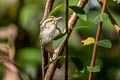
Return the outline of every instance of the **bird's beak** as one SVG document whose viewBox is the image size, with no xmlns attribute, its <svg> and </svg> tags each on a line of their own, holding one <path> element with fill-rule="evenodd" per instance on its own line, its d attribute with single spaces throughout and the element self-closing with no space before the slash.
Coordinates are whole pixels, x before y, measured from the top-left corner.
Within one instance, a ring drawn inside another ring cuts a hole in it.
<svg viewBox="0 0 120 80">
<path fill-rule="evenodd" d="M 62 17 L 58 17 L 57 16 L 56 21 L 60 21 L 58 20 L 62 19 Z"/>
</svg>

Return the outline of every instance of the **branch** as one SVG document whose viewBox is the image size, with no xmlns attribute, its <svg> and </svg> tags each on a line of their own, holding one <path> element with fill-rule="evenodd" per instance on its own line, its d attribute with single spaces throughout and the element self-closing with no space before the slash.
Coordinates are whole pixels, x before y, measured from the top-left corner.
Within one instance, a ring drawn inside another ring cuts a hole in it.
<svg viewBox="0 0 120 80">
<path fill-rule="evenodd" d="M 54 51 L 57 53 L 53 54 L 53 59 L 54 59 L 61 55 L 61 53 L 65 46 L 65 43 L 69 37 L 72 31 L 72 26 L 73 28 L 76 23 L 78 19 L 78 17 L 76 13 L 74 11 L 68 22 L 68 29 L 69 33 L 68 33 L 66 38 L 64 42 Z M 57 62 L 54 62 L 51 64 L 49 66 L 46 73 L 45 78 L 44 80 L 51 80 L 56 69 L 57 63 L 59 61 L 55 61 Z M 81 8 L 83 8 L 86 4 L 88 1 L 89 0 L 79 0 L 78 5 L 77 6 Z"/>
<path fill-rule="evenodd" d="M 48 63 L 48 54 L 45 49 L 41 46 L 42 58 L 42 80 L 44 80 L 45 75 L 47 68 L 45 70 L 45 67 Z"/>
<path fill-rule="evenodd" d="M 19 74 L 19 70 L 17 68 L 9 59 L 8 54 L 2 53 L 0 53 L 0 64 L 1 64 L 5 65 L 3 66 L 7 69 L 6 72 L 8 69 L 9 73 L 8 72 L 6 73 L 5 74 L 3 78 L 3 80 L 20 80 Z M 11 73 L 12 71 L 12 75 Z M 13 74 L 14 74 L 14 75 L 13 76 Z"/>
<path fill-rule="evenodd" d="M 8 38 L 9 46 L 9 57 L 11 61 L 14 61 L 15 53 L 15 41 L 17 34 L 17 27 L 15 25 L 11 24 L 11 26 L 10 24 L 8 28 L 9 30 L 9 34 L 10 34 Z"/>
<path fill-rule="evenodd" d="M 68 80 L 68 40 L 67 38 L 65 45 L 65 80 Z M 66 12 L 65 15 L 66 18 L 65 19 L 66 32 L 68 35 L 68 23 L 69 11 L 69 0 L 66 0 L 66 1 L 65 5 L 66 3 L 65 8 L 66 9 L 65 12 Z"/>
<path fill-rule="evenodd" d="M 112 15 L 106 7 L 105 11 L 108 15 L 110 20 L 111 20 L 112 25 L 113 23 L 114 28 L 119 36 L 120 34 L 120 28 L 117 23 L 113 16 Z M 99 3 L 102 7 L 103 3 L 101 0 L 98 0 Z"/>
<path fill-rule="evenodd" d="M 92 58 L 90 67 L 94 67 L 96 58 L 97 47 L 97 43 L 99 39 L 102 26 L 102 21 L 98 23 L 98 29 L 97 27 L 96 37 L 93 50 Z M 103 14 L 105 10 L 106 6 L 107 0 L 104 0 L 103 6 L 102 7 L 101 14 Z M 89 72 L 89 75 L 88 80 L 92 80 L 93 72 Z"/>
<path fill-rule="evenodd" d="M 2 51 L 4 53 L 8 54 L 9 52 L 8 48 L 3 45 L 5 44 L 0 44 L 0 51 Z"/>
<path fill-rule="evenodd" d="M 42 23 L 47 16 L 48 14 L 51 10 L 53 6 L 55 0 L 47 0 L 46 3 L 46 4 L 43 17 L 40 23 Z"/>
<path fill-rule="evenodd" d="M 9 63 L 12 62 L 14 62 L 15 52 L 15 44 L 14 46 L 16 35 L 17 37 L 17 29 L 15 25 L 13 24 L 12 24 L 8 26 L 8 29 L 6 29 L 8 33 L 9 36 L 8 37 L 9 46 L 8 51 L 9 51 L 8 55 L 8 59 L 10 62 L 9 62 L 4 62 L 3 64 L 6 68 L 7 66 L 7 68 L 4 75 L 3 80 L 20 80 L 18 73 L 17 75 L 18 71 L 18 70 L 13 64 Z M 9 69 L 11 70 L 8 70 Z M 12 71 L 14 72 L 11 72 Z"/>
<path fill-rule="evenodd" d="M 21 77 L 20 77 L 18 68 L 12 63 L 9 61 L 4 61 L 3 64 L 6 69 L 6 71 L 4 75 L 3 80 L 20 80 Z"/>
</svg>

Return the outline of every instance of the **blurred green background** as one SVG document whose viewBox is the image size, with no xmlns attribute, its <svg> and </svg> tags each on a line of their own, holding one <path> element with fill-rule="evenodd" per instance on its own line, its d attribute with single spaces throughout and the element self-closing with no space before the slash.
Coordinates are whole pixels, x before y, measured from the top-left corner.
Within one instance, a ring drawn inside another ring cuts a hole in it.
<svg viewBox="0 0 120 80">
<path fill-rule="evenodd" d="M 20 71 L 24 70 L 23 71 L 24 74 L 24 72 L 29 75 L 28 76 L 30 80 L 41 80 L 41 59 L 40 42 L 39 40 L 40 22 L 42 18 L 44 11 L 45 4 L 46 0 L 0 0 L 0 27 L 6 27 L 10 24 L 14 24 L 17 25 L 18 31 L 18 35 L 15 43 L 16 49 L 16 62 L 20 67 Z M 73 59 L 75 58 L 79 59 L 77 63 L 81 65 L 81 67 L 85 68 L 90 65 L 91 58 L 92 54 L 93 45 L 88 46 L 84 46 L 81 42 L 81 40 L 83 40 L 87 38 L 88 37 L 95 37 L 97 26 L 98 25 L 93 22 L 95 22 L 95 18 L 100 12 L 101 8 L 99 4 L 98 4 L 96 0 L 89 0 L 88 4 L 86 5 L 84 9 L 88 17 L 86 22 L 81 19 L 78 20 L 76 26 L 80 26 L 80 25 L 84 26 L 88 26 L 90 28 L 85 28 L 77 30 L 78 29 L 73 30 L 72 34 L 69 40 L 69 56 L 73 58 L 69 58 L 69 79 L 72 80 L 87 80 L 88 76 L 88 71 L 85 70 L 83 73 L 77 68 L 75 63 L 74 63 Z M 100 65 L 101 69 L 101 71 L 94 74 L 93 80 L 120 80 L 120 39 L 118 35 L 116 33 L 110 21 L 110 20 L 103 22 L 103 25 L 101 35 L 101 39 L 109 39 L 112 43 L 112 48 L 109 49 L 100 47 L 98 49 L 96 61 L 96 65 Z M 113 0 L 108 0 L 108 2 L 107 6 L 119 25 L 120 25 L 120 12 L 119 7 L 120 9 L 120 4 L 116 4 L 118 3 L 111 1 Z M 62 69 L 57 69 L 54 76 L 54 80 L 64 80 L 64 63 Z M 63 7 L 53 16 L 61 16 L 64 18 L 59 22 L 58 26 L 63 27 L 64 27 L 65 22 L 64 17 L 65 19 L 65 14 L 64 7 Z M 53 8 L 60 4 L 65 4 L 65 0 L 56 0 L 54 4 Z M 70 6 L 74 6 L 77 4 L 78 0 L 69 0 Z M 0 65 L 0 80 L 2 79 L 3 73 L 3 69 L 4 69 L 2 65 Z M 70 15 L 72 14 L 72 10 L 70 8 Z"/>
</svg>

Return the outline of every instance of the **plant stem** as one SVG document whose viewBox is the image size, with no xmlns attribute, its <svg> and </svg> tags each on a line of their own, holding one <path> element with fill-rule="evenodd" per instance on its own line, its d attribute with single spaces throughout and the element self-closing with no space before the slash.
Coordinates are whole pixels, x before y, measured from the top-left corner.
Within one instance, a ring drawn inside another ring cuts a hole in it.
<svg viewBox="0 0 120 80">
<path fill-rule="evenodd" d="M 110 19 L 112 24 L 113 24 L 114 28 L 119 36 L 120 34 L 120 28 L 117 23 L 116 21 L 108 9 L 106 8 L 105 12 L 108 14 L 109 18 Z M 103 5 L 103 2 L 99 0 L 98 1 L 101 6 Z"/>
<path fill-rule="evenodd" d="M 65 50 L 65 80 L 68 80 L 68 38 L 65 43 L 66 44 L 65 47 L 66 45 Z M 66 4 L 65 8 L 66 10 L 65 9 L 66 13 L 65 17 L 66 16 L 65 20 L 66 24 L 65 22 L 66 30 L 67 35 L 68 33 L 68 23 L 69 11 L 69 0 L 66 0 Z"/>
<path fill-rule="evenodd" d="M 4 62 L 3 61 L 3 65 L 7 68 L 5 71 L 3 78 L 3 80 L 21 80 L 18 78 L 20 78 L 18 74 L 19 71 L 13 64 L 9 63 L 12 62 L 16 62 L 14 61 L 15 55 L 15 41 L 17 34 L 17 29 L 16 25 L 12 24 L 11 23 L 8 27 L 8 31 L 7 29 L 8 35 L 8 40 L 9 44 L 8 53 L 8 58 L 9 60 L 11 62 L 7 62 L 8 61 Z M 16 73 L 12 72 L 13 71 L 17 72 Z M 9 70 L 7 69 L 12 69 L 10 70 L 12 71 Z M 12 66 L 12 67 L 11 68 L 11 66 Z"/>
<path fill-rule="evenodd" d="M 102 26 L 102 21 L 98 23 L 98 29 L 97 27 L 96 37 L 94 45 L 92 58 L 90 67 L 94 67 L 96 58 L 97 47 L 97 43 L 99 39 Z M 106 6 L 107 0 L 104 0 L 103 6 L 102 7 L 101 14 L 103 14 L 105 10 Z M 92 80 L 93 74 L 93 72 L 89 72 L 88 80 Z"/>
<path fill-rule="evenodd" d="M 40 23 L 42 23 L 47 16 L 48 14 L 51 10 L 53 6 L 55 0 L 47 0 L 46 3 L 44 13 L 43 17 Z"/>
<path fill-rule="evenodd" d="M 48 63 L 48 54 L 45 49 L 41 46 L 42 58 L 42 80 L 44 80 L 45 75 L 47 68 L 45 70 L 45 67 Z"/>
</svg>

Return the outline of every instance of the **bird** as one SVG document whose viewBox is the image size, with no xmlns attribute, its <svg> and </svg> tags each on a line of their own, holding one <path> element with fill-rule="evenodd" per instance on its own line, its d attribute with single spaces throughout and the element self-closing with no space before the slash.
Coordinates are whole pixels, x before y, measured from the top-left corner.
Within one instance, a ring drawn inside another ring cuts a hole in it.
<svg viewBox="0 0 120 80">
<path fill-rule="evenodd" d="M 58 26 L 57 25 L 59 21 L 62 17 L 48 16 L 48 18 L 43 21 L 40 25 L 40 37 L 39 35 L 40 39 L 40 42 L 41 46 L 45 48 L 45 50 L 49 53 L 53 53 L 54 51 L 52 43 L 53 43 L 54 38 L 61 34 L 62 34 L 62 32 Z"/>
</svg>

